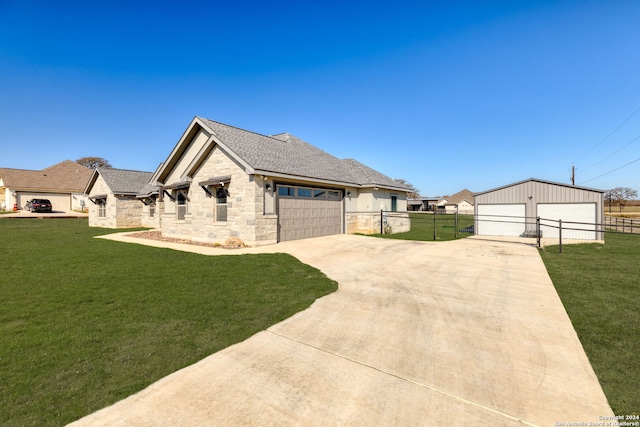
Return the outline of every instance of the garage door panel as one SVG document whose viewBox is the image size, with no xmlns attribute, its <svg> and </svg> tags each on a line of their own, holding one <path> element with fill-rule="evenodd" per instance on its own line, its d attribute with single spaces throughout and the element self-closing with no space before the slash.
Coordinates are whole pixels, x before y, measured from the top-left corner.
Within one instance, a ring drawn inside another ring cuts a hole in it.
<svg viewBox="0 0 640 427">
<path fill-rule="evenodd" d="M 562 220 L 563 224 L 562 238 L 585 240 L 596 240 L 596 203 L 548 204 L 537 204 L 537 213 L 540 218 L 542 237 L 559 238 L 559 220 Z"/>
<path fill-rule="evenodd" d="M 283 241 L 315 237 L 334 234 L 340 234 L 342 231 L 342 199 L 332 200 L 321 198 L 293 197 L 279 197 L 278 202 L 279 241 Z"/>
<path fill-rule="evenodd" d="M 480 235 L 497 236 L 508 236 L 519 237 L 526 231 L 525 204 L 479 204 L 477 208 L 478 214 L 476 220 L 476 234 Z"/>
<path fill-rule="evenodd" d="M 70 194 L 58 193 L 29 193 L 17 192 L 17 202 L 19 207 L 23 209 L 28 201 L 35 198 L 48 199 L 52 204 L 52 211 L 69 211 L 71 208 L 71 198 Z"/>
</svg>

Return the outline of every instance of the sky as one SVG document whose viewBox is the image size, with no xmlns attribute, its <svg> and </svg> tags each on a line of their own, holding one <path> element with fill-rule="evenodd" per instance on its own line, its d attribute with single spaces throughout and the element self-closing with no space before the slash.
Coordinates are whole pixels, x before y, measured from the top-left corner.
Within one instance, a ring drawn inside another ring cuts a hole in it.
<svg viewBox="0 0 640 427">
<path fill-rule="evenodd" d="M 518 1 L 298 1 L 66 1 L 0 0 L 0 167 L 38 170 L 59 162 L 89 156 L 104 157 L 116 168 L 153 171 L 165 160 L 195 115 L 266 135 L 288 132 L 339 158 L 354 158 L 389 176 L 409 181 L 425 196 L 451 195 L 465 188 L 477 193 L 530 178 L 569 183 L 573 164 L 576 185 L 606 190 L 618 186 L 640 190 L 640 1 Z"/>
</svg>

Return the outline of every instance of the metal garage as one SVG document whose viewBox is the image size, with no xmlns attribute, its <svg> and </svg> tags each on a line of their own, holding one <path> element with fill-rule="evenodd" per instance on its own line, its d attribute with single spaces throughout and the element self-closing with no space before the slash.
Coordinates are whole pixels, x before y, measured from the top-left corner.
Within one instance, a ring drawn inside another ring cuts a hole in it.
<svg viewBox="0 0 640 427">
<path fill-rule="evenodd" d="M 48 199 L 52 204 L 52 211 L 69 211 L 71 208 L 71 194 L 55 193 L 37 193 L 17 192 L 17 202 L 19 207 L 23 209 L 29 200 L 36 198 Z"/>
<path fill-rule="evenodd" d="M 535 236 L 536 217 L 540 218 L 542 237 L 558 238 L 559 232 L 559 220 L 562 220 L 562 237 L 584 240 L 603 240 L 602 232 L 597 230 L 598 224 L 602 224 L 604 216 L 603 190 L 594 189 L 532 178 L 527 180 L 475 194 L 476 234 L 481 235 L 524 237 Z M 522 218 L 521 223 L 515 223 L 505 226 L 504 222 L 515 222 L 514 216 Z"/>
<path fill-rule="evenodd" d="M 343 212 L 342 191 L 333 189 L 277 185 L 278 241 L 285 241 L 343 233 Z"/>
</svg>

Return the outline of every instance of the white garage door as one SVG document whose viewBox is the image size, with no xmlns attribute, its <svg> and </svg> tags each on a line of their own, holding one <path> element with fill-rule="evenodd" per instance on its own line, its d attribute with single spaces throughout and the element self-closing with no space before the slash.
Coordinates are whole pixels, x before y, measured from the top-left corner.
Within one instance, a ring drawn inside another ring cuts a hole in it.
<svg viewBox="0 0 640 427">
<path fill-rule="evenodd" d="M 25 193 L 19 192 L 17 194 L 18 206 L 23 209 L 28 201 L 32 199 L 37 198 L 48 199 L 52 204 L 52 211 L 69 211 L 71 208 L 71 198 L 70 194 L 56 193 Z"/>
<path fill-rule="evenodd" d="M 585 240 L 596 240 L 596 203 L 574 203 L 572 204 L 537 204 L 537 214 L 540 218 L 542 237 L 559 238 L 559 233 L 558 220 L 562 220 L 562 238 Z"/>
<path fill-rule="evenodd" d="M 277 189 L 278 199 L 278 225 L 279 241 L 284 241 L 323 236 L 342 233 L 342 192 L 338 190 L 288 186 L 279 185 Z"/>
<path fill-rule="evenodd" d="M 481 204 L 477 206 L 476 231 L 476 235 L 503 236 L 510 236 L 519 237 L 524 234 L 526 227 L 525 208 L 525 204 Z"/>
</svg>

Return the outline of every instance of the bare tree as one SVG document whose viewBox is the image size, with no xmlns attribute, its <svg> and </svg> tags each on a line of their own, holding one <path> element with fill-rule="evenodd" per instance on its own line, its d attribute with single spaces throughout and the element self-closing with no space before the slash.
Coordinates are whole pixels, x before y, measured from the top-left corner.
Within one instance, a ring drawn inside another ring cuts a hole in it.
<svg viewBox="0 0 640 427">
<path fill-rule="evenodd" d="M 105 159 L 100 157 L 84 157 L 76 160 L 76 162 L 86 167 L 91 169 L 95 169 L 99 167 L 108 168 L 112 167 L 109 162 Z"/>
<path fill-rule="evenodd" d="M 394 179 L 402 185 L 409 187 L 409 189 L 407 192 L 408 198 L 415 199 L 419 198 L 420 197 L 419 193 L 420 193 L 419 189 L 414 186 L 414 185 L 403 179 Z"/>
<path fill-rule="evenodd" d="M 637 190 L 631 188 L 625 187 L 617 187 L 612 189 L 608 190 L 604 193 L 604 198 L 609 207 L 609 213 L 611 213 L 613 204 L 620 205 L 620 211 L 622 211 L 622 207 L 630 200 L 635 199 L 638 195 Z"/>
</svg>

